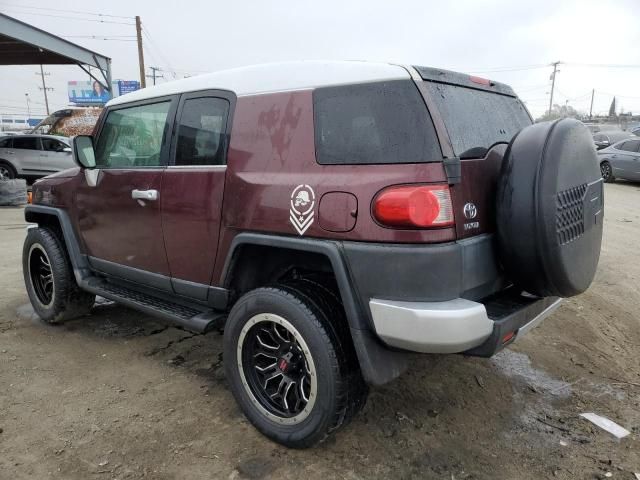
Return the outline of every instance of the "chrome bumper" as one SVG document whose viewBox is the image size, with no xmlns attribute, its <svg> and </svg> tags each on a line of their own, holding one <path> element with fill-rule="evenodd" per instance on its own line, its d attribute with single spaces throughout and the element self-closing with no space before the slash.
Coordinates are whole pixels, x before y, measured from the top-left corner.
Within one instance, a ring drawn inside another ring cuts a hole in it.
<svg viewBox="0 0 640 480">
<path fill-rule="evenodd" d="M 374 299 L 369 304 L 375 329 L 379 338 L 388 345 L 402 349 L 425 353 L 457 353 L 466 351 L 479 346 L 491 336 L 494 330 L 494 321 L 490 319 L 483 304 L 460 298 L 443 302 L 408 302 Z M 562 300 L 558 299 L 534 318 L 518 328 L 516 338 L 518 338 L 536 326 L 556 309 Z"/>
</svg>

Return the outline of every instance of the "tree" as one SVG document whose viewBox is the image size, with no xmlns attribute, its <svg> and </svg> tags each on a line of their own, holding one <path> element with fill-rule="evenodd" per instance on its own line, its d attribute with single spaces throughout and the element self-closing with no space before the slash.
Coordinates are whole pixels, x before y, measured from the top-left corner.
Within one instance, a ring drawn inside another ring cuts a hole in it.
<svg viewBox="0 0 640 480">
<path fill-rule="evenodd" d="M 586 117 L 586 113 L 577 110 L 573 107 L 569 105 L 562 105 L 554 104 L 551 110 L 551 112 L 547 112 L 536 120 L 537 122 L 544 121 L 554 120 L 560 118 L 564 118 L 569 117 L 571 118 L 582 119 Z"/>
<path fill-rule="evenodd" d="M 611 104 L 609 111 L 609 117 L 616 117 L 616 98 L 614 97 Z"/>
</svg>

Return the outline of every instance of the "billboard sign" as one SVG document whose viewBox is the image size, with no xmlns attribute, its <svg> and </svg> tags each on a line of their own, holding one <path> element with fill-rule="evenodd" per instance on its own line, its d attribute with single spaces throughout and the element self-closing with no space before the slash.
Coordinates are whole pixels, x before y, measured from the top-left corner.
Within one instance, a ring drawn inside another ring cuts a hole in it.
<svg viewBox="0 0 640 480">
<path fill-rule="evenodd" d="M 111 97 L 110 93 L 104 89 L 100 83 L 96 81 L 68 81 L 68 92 L 69 102 L 78 105 L 88 106 L 92 105 L 97 106 L 104 105 Z M 120 80 L 112 82 L 112 88 L 113 96 L 116 97 L 139 89 L 140 85 L 138 81 L 127 81 Z"/>
</svg>

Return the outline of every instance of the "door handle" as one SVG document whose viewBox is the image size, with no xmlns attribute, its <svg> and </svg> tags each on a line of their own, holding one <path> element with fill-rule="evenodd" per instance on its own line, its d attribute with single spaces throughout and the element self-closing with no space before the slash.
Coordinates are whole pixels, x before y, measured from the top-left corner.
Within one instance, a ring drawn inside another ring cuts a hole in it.
<svg viewBox="0 0 640 480">
<path fill-rule="evenodd" d="M 132 199 L 152 201 L 156 201 L 158 198 L 158 190 L 140 190 L 134 189 L 131 193 Z"/>
</svg>

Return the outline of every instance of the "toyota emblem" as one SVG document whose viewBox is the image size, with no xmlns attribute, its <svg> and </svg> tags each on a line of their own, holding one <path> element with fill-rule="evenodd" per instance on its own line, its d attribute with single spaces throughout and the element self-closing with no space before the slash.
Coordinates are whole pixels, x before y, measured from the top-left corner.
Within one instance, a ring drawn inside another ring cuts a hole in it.
<svg viewBox="0 0 640 480">
<path fill-rule="evenodd" d="M 468 219 L 472 219 L 476 218 L 477 214 L 477 208 L 474 203 L 469 202 L 465 204 L 463 210 L 464 216 Z"/>
</svg>

